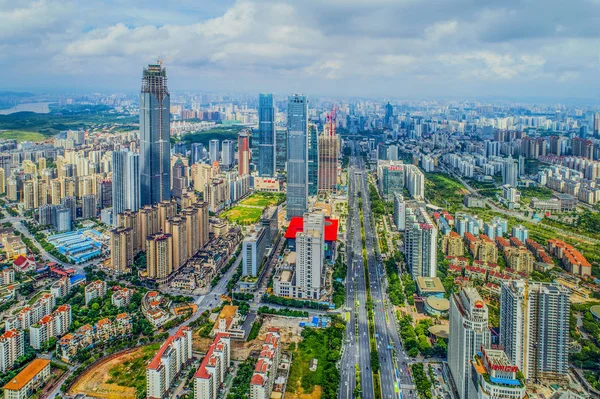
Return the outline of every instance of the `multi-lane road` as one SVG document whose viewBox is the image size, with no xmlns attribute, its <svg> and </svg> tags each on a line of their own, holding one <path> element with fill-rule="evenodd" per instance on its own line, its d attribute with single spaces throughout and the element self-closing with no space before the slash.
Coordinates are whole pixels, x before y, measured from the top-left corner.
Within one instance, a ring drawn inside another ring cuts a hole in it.
<svg viewBox="0 0 600 399">
<path fill-rule="evenodd" d="M 371 354 L 367 307 L 367 291 L 362 251 L 360 211 L 358 195 L 361 197 L 365 235 L 365 248 L 367 256 L 367 269 L 374 312 L 374 330 L 380 368 L 380 392 L 383 399 L 400 398 L 415 399 L 414 388 L 411 378 L 407 371 L 408 359 L 402 346 L 398 333 L 395 315 L 385 292 L 386 282 L 385 272 L 376 251 L 375 230 L 368 193 L 368 175 L 362 160 L 359 156 L 352 156 L 349 168 L 349 225 L 348 244 L 347 307 L 351 309 L 351 315 L 347 331 L 347 337 L 341 364 L 341 382 L 339 398 L 354 398 L 353 392 L 355 385 L 355 366 L 359 366 L 361 378 L 361 398 L 366 399 L 375 397 L 370 358 Z M 354 327 L 358 319 L 358 335 Z"/>
</svg>

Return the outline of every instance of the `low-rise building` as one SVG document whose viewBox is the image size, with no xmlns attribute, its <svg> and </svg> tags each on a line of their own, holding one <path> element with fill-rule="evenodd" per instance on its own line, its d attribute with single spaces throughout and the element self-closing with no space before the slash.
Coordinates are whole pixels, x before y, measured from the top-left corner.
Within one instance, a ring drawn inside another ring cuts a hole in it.
<svg viewBox="0 0 600 399">
<path fill-rule="evenodd" d="M 0 286 L 3 286 L 13 284 L 15 280 L 15 272 L 12 268 L 6 267 L 0 271 Z"/>
<path fill-rule="evenodd" d="M 480 351 L 471 362 L 472 372 L 473 377 L 469 382 L 469 398 L 486 399 L 502 398 L 513 399 L 523 399 L 526 395 L 526 388 L 524 383 L 518 376 L 518 367 L 513 365 L 504 351 L 497 349 L 488 349 L 482 347 Z"/>
<path fill-rule="evenodd" d="M 24 399 L 29 398 L 47 382 L 51 375 L 51 369 L 50 360 L 38 358 L 36 358 L 29 364 L 16 376 L 12 379 L 3 387 L 5 399 Z"/>
<path fill-rule="evenodd" d="M 115 290 L 111 297 L 111 303 L 117 308 L 129 306 L 133 294 L 133 290 L 125 287 Z"/>
<path fill-rule="evenodd" d="M 103 298 L 106 294 L 107 287 L 106 286 L 106 282 L 101 280 L 97 280 L 90 283 L 86 286 L 84 291 L 85 293 L 85 300 L 86 306 L 93 300 L 97 298 Z"/>
<path fill-rule="evenodd" d="M 241 318 L 237 306 L 225 305 L 221 311 L 214 324 L 211 334 L 213 337 L 221 333 L 228 333 L 233 338 L 243 339 L 245 335 L 245 331 L 241 327 Z"/>
</svg>

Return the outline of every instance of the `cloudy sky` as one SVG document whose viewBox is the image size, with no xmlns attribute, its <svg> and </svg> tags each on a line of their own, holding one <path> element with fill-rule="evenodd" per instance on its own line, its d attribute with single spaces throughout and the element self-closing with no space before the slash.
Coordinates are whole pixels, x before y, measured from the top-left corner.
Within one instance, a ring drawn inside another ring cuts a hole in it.
<svg viewBox="0 0 600 399">
<path fill-rule="evenodd" d="M 170 91 L 299 92 L 322 95 L 386 96 L 402 98 L 512 96 L 598 99 L 600 90 L 600 0 L 217 0 L 93 0 L 0 0 L 0 90 L 117 91 L 130 93 L 139 89 L 142 67 L 160 57 L 168 67 Z"/>
</svg>

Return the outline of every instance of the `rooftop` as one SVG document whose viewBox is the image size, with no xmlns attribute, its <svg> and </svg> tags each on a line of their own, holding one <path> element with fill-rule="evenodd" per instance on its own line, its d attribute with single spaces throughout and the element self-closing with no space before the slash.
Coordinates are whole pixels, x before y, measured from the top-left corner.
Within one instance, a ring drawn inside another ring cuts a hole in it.
<svg viewBox="0 0 600 399">
<path fill-rule="evenodd" d="M 324 241 L 337 241 L 338 225 L 339 223 L 337 219 L 325 218 L 324 233 Z M 288 229 L 286 230 L 285 237 L 287 239 L 295 239 L 298 232 L 303 232 L 303 225 L 304 221 L 302 216 L 298 216 L 296 217 L 292 217 Z"/>
<path fill-rule="evenodd" d="M 14 378 L 4 386 L 4 390 L 5 389 L 16 391 L 21 389 L 47 366 L 50 364 L 50 360 L 44 359 L 36 358 L 28 365 Z"/>
</svg>

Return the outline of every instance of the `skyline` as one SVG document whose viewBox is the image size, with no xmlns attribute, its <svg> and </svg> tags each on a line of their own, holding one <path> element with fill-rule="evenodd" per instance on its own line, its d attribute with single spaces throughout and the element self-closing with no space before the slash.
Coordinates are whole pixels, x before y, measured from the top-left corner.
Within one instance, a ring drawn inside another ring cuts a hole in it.
<svg viewBox="0 0 600 399">
<path fill-rule="evenodd" d="M 399 2 L 380 0 L 363 5 L 358 1 L 304 1 L 301 6 L 290 1 L 252 0 L 204 3 L 200 5 L 181 0 L 167 10 L 160 3 L 126 4 L 116 0 L 105 6 L 39 0 L 17 5 L 3 4 L 0 20 L 6 28 L 2 35 L 5 43 L 0 63 L 9 79 L 0 80 L 2 90 L 46 90 L 59 91 L 104 89 L 134 92 L 139 84 L 139 67 L 161 58 L 169 70 L 172 91 L 228 91 L 290 93 L 297 92 L 319 95 L 418 98 L 441 97 L 517 97 L 598 99 L 595 75 L 599 67 L 597 35 L 599 30 L 592 18 L 600 11 L 600 3 L 580 2 L 573 4 L 531 2 L 523 5 L 515 1 L 484 5 L 470 0 L 449 3 Z"/>
</svg>

